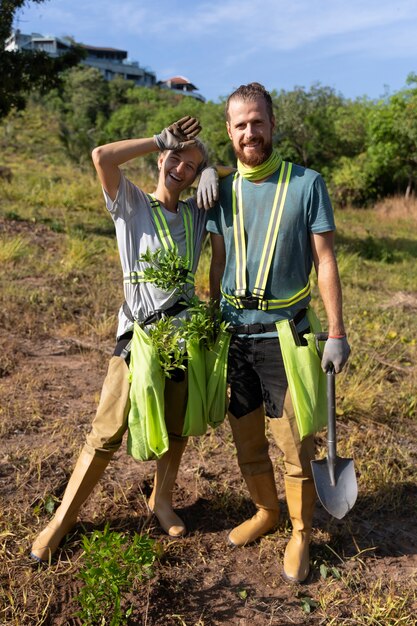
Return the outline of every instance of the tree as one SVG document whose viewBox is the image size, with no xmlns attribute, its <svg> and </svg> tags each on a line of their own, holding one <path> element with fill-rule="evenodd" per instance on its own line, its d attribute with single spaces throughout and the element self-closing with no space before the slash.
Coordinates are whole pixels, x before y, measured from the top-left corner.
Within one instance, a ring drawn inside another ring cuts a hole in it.
<svg viewBox="0 0 417 626">
<path fill-rule="evenodd" d="M 44 52 L 6 51 L 5 47 L 6 41 L 11 34 L 14 16 L 17 10 L 27 4 L 27 0 L 1 0 L 0 11 L 0 66 L 2 70 L 2 78 L 0 84 L 0 118 L 4 117 L 12 108 L 21 109 L 25 106 L 28 96 L 32 90 L 39 89 L 43 94 L 59 84 L 61 72 L 67 68 L 78 64 L 84 55 L 83 51 L 75 46 L 65 54 L 57 58 L 52 58 Z M 33 2 L 40 3 L 45 0 L 32 0 Z"/>
<path fill-rule="evenodd" d="M 276 123 L 276 142 L 283 157 L 301 164 L 307 167 L 312 167 L 321 171 L 333 159 L 340 153 L 335 128 L 335 113 L 343 104 L 343 98 L 335 93 L 333 89 L 316 84 L 308 92 L 301 87 L 297 87 L 292 91 L 287 92 L 282 89 L 278 94 L 272 93 Z"/>
<path fill-rule="evenodd" d="M 93 147 L 97 144 L 100 131 L 108 117 L 109 103 L 109 85 L 98 69 L 90 67 L 80 67 L 70 68 L 64 75 L 60 99 L 60 137 L 66 149 L 67 154 L 75 163 L 91 162 L 90 154 Z"/>
</svg>

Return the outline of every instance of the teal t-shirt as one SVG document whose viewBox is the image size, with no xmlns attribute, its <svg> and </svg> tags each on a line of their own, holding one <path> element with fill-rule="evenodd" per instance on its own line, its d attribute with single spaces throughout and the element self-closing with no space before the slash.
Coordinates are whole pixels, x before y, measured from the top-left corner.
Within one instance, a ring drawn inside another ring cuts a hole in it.
<svg viewBox="0 0 417 626">
<path fill-rule="evenodd" d="M 288 299 L 304 289 L 308 283 L 313 261 L 310 237 L 312 233 L 321 233 L 335 230 L 333 210 L 325 184 L 320 174 L 312 170 L 293 164 L 286 199 L 265 292 L 265 299 Z M 242 185 L 243 209 L 247 260 L 246 275 L 248 295 L 252 293 L 266 236 L 269 219 L 274 200 L 279 170 L 263 182 L 256 184 L 243 178 Z M 222 289 L 224 293 L 234 295 L 236 286 L 236 261 L 233 226 L 232 195 L 233 173 L 220 181 L 219 203 L 208 214 L 207 231 L 223 236 L 226 250 L 226 265 L 222 281 Z M 233 325 L 274 322 L 283 319 L 291 319 L 301 309 L 307 307 L 311 298 L 309 294 L 291 306 L 265 311 L 259 310 L 237 309 L 222 296 L 221 306 L 223 318 Z M 299 325 L 298 330 L 302 330 L 307 326 L 305 321 Z"/>
</svg>

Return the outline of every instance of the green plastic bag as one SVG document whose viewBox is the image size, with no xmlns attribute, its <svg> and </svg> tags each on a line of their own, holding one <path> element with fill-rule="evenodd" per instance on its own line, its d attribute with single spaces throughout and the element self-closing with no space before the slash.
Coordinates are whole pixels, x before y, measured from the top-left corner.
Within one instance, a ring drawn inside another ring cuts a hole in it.
<svg viewBox="0 0 417 626">
<path fill-rule="evenodd" d="M 164 392 L 165 386 L 165 378 L 159 363 L 156 351 L 152 344 L 151 339 L 139 325 L 135 322 L 131 347 L 130 370 L 130 401 L 131 405 L 128 417 L 128 430 L 127 451 L 134 459 L 143 461 L 160 458 L 168 449 L 169 443 L 165 420 Z"/>
<path fill-rule="evenodd" d="M 183 430 L 183 436 L 199 436 L 205 434 L 207 427 L 207 408 L 205 351 L 198 340 L 196 341 L 191 341 L 187 343 L 188 398 Z"/>
<path fill-rule="evenodd" d="M 206 369 L 207 391 L 207 420 L 210 426 L 217 428 L 225 419 L 227 408 L 227 370 L 228 356 L 231 334 L 224 329 L 220 329 L 214 345 L 210 349 L 206 349 Z"/>
<path fill-rule="evenodd" d="M 303 335 L 307 342 L 308 346 L 296 346 L 288 320 L 283 320 L 276 323 L 288 384 L 298 428 L 301 439 L 309 435 L 314 434 L 326 426 L 327 420 L 326 376 L 321 367 L 321 360 L 317 352 L 314 334 L 321 331 L 321 325 L 313 310 L 309 306 L 307 316 L 312 331 Z"/>
</svg>

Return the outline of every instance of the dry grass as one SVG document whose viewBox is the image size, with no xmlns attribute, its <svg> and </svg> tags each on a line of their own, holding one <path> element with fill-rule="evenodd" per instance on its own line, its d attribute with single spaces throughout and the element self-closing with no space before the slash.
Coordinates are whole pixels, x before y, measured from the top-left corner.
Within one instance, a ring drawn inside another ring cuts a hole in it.
<svg viewBox="0 0 417 626">
<path fill-rule="evenodd" d="M 403 196 L 395 196 L 383 200 L 377 203 L 374 208 L 375 213 L 383 219 L 390 221 L 405 220 L 408 222 L 417 222 L 417 200 L 414 196 L 407 198 Z"/>
<path fill-rule="evenodd" d="M 338 451 L 341 456 L 354 458 L 359 484 L 359 498 L 352 512 L 339 523 L 317 506 L 311 548 L 313 571 L 309 584 L 297 587 L 282 582 L 280 563 L 291 531 L 284 504 L 281 457 L 271 444 L 282 511 L 280 526 L 256 544 L 237 551 L 226 547 L 226 531 L 254 512 L 237 467 L 235 451 L 227 425 L 189 442 L 174 498 L 190 530 L 185 540 L 173 542 L 162 534 L 154 519 L 146 530 L 165 547 L 152 580 L 128 599 L 134 603 L 130 626 L 243 626 L 303 626 L 411 626 L 416 612 L 416 437 L 417 431 L 415 318 L 417 306 L 415 203 L 390 200 L 383 209 L 338 212 L 338 254 L 344 290 L 344 310 L 352 352 L 348 368 L 337 379 Z M 58 503 L 91 420 L 114 339 L 117 311 L 122 298 L 121 279 L 111 220 L 103 207 L 100 189 L 90 172 L 76 172 L 65 164 L 30 161 L 31 178 L 24 174 L 26 163 L 18 162 L 13 151 L 4 150 L 6 164 L 12 164 L 15 175 L 12 183 L 1 183 L 0 252 L 5 249 L 0 266 L 0 434 L 3 440 L 0 461 L 0 625 L 5 626 L 76 626 L 76 598 L 80 584 L 76 575 L 84 565 L 80 536 L 109 522 L 112 529 L 133 534 L 143 526 L 154 468 L 152 463 L 137 464 L 121 450 L 82 511 L 82 521 L 67 539 L 50 568 L 37 567 L 27 558 L 31 540 L 49 519 L 48 506 Z M 209 251 L 205 252 L 198 276 L 200 294 L 206 294 Z M 29 138 L 21 117 L 12 122 L 16 137 Z M 322 433 L 318 438 L 320 456 L 326 453 Z M 36 192 L 28 193 L 36 178 Z"/>
</svg>

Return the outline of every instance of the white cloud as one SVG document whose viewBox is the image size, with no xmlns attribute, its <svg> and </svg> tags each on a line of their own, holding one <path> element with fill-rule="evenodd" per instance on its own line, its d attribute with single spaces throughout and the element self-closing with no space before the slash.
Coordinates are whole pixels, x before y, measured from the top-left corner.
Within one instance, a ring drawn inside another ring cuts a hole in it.
<svg viewBox="0 0 417 626">
<path fill-rule="evenodd" d="M 296 3 L 289 3 L 282 0 L 262 0 L 261 5 L 250 0 L 226 0 L 215 2 L 172 2 L 138 3 L 133 0 L 121 0 L 117 3 L 109 2 L 101 3 L 100 12 L 104 9 L 113 22 L 122 25 L 129 31 L 146 26 L 146 31 L 176 40 L 186 36 L 194 40 L 205 36 L 209 38 L 218 32 L 224 36 L 225 45 L 235 32 L 244 37 L 244 41 L 253 45 L 257 41 L 262 44 L 266 41 L 279 47 L 294 48 L 323 37 L 334 36 L 391 25 L 402 21 L 406 27 L 411 17 L 417 15 L 417 0 L 405 0 L 397 4 L 381 0 L 370 0 L 366 3 L 356 0 L 347 3 L 341 0 L 301 0 Z"/>
<path fill-rule="evenodd" d="M 83 35 L 93 32 L 96 40 L 101 30 L 107 37 L 113 32 L 119 40 L 124 33 L 128 36 L 155 37 L 160 44 L 168 46 L 182 42 L 186 45 L 198 45 L 209 50 L 213 38 L 223 42 L 223 49 L 244 57 L 248 55 L 248 51 L 258 47 L 274 52 L 297 50 L 315 42 L 322 42 L 327 45 L 338 37 L 349 38 L 361 33 L 372 35 L 385 27 L 393 29 L 400 24 L 409 46 L 412 41 L 406 35 L 410 30 L 415 33 L 412 23 L 413 16 L 417 16 L 417 0 L 403 0 L 397 4 L 384 0 L 369 0 L 365 3 L 361 0 L 300 0 L 294 4 L 283 0 L 264 0 L 257 2 L 250 0 L 214 0 L 210 2 L 195 0 L 161 0 L 157 1 L 117 0 L 104 0 L 100 2 L 89 0 L 75 0 L 70 4 L 64 0 L 54 0 L 45 4 L 29 5 L 22 13 L 36 12 L 44 17 L 38 22 L 52 23 L 61 33 L 68 30 Z M 399 30 L 397 42 L 404 49 L 404 41 Z M 353 42 L 347 39 L 350 49 Z M 376 42 L 383 46 L 384 42 Z"/>
</svg>

